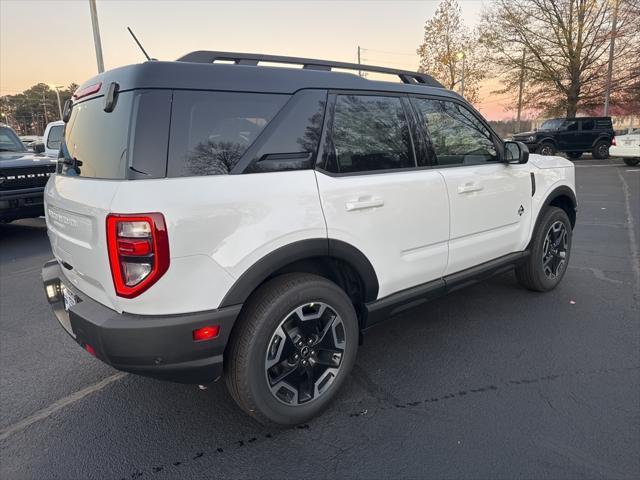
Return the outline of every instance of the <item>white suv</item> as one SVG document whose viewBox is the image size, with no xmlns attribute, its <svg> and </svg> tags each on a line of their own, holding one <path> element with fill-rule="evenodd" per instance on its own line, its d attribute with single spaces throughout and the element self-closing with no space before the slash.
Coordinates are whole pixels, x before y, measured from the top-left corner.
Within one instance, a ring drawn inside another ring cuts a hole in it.
<svg viewBox="0 0 640 480">
<path fill-rule="evenodd" d="M 332 400 L 352 369 L 363 330 L 408 308 L 514 266 L 521 284 L 535 291 L 551 290 L 560 282 L 567 268 L 576 213 L 573 163 L 561 158 L 530 155 L 523 144 L 502 141 L 466 101 L 425 74 L 309 59 L 199 51 L 172 62 L 151 61 L 106 72 L 85 83 L 65 110 L 66 126 L 57 173 L 47 183 L 45 196 L 48 233 L 55 258 L 43 268 L 44 289 L 61 324 L 82 347 L 114 368 L 168 380 L 203 384 L 224 376 L 233 397 L 242 409 L 263 423 L 294 424 L 309 420 Z M 363 70 L 399 76 L 404 83 L 373 81 L 352 74 L 332 72 L 332 68 Z M 259 66 L 262 61 L 304 65 L 302 69 Z"/>
</svg>

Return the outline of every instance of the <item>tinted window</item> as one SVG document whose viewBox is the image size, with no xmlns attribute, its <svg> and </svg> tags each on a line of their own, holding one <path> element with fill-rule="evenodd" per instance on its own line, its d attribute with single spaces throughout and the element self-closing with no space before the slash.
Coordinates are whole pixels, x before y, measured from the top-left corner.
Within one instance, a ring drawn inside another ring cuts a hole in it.
<svg viewBox="0 0 640 480">
<path fill-rule="evenodd" d="M 247 155 L 254 163 L 248 168 L 249 173 L 309 168 L 313 167 L 322 130 L 327 92 L 322 90 L 305 90 L 296 93 L 265 130 L 256 143 L 247 151 Z"/>
<path fill-rule="evenodd" d="M 73 105 L 70 118 L 64 133 L 64 140 L 61 146 L 61 156 L 65 159 L 59 162 L 59 173 L 70 176 L 78 176 L 111 179 L 118 179 L 127 178 L 128 157 L 127 151 L 131 122 L 131 115 L 134 92 L 123 92 L 118 95 L 116 106 L 111 113 L 104 112 L 104 98 L 100 97 Z"/>
<path fill-rule="evenodd" d="M 468 109 L 454 102 L 419 98 L 411 99 L 415 105 L 424 122 L 432 143 L 439 165 L 472 165 L 498 161 L 497 152 L 490 132 Z"/>
<path fill-rule="evenodd" d="M 247 149 L 290 97 L 284 95 L 214 92 L 190 92 L 178 91 L 174 93 L 171 126 L 169 164 L 168 176 L 191 176 L 228 174 L 238 162 Z"/>
<path fill-rule="evenodd" d="M 47 148 L 52 149 L 59 150 L 64 130 L 64 125 L 57 125 L 59 126 L 54 126 L 50 129 L 48 138 L 47 139 Z"/>
<path fill-rule="evenodd" d="M 563 126 L 565 131 L 577 131 L 578 129 L 578 122 L 576 121 L 566 121 Z"/>
<path fill-rule="evenodd" d="M 0 152 L 21 152 L 25 151 L 24 144 L 20 140 L 18 136 L 9 128 L 5 127 L 0 127 Z"/>
<path fill-rule="evenodd" d="M 595 121 L 593 120 L 585 120 L 583 121 L 582 122 L 582 130 L 593 130 L 595 127 Z"/>
<path fill-rule="evenodd" d="M 337 95 L 333 119 L 331 154 L 327 168 L 338 173 L 360 172 L 415 167 L 408 125 L 400 98 L 396 97 L 365 96 L 360 95 Z"/>
</svg>

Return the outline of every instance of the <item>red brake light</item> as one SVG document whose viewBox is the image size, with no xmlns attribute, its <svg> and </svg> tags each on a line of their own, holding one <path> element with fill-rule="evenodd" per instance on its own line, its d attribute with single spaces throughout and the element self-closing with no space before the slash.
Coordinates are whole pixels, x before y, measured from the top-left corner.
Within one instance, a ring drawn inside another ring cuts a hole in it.
<svg viewBox="0 0 640 480">
<path fill-rule="evenodd" d="M 614 136 L 611 143 L 612 146 L 617 146 L 616 140 L 615 136 Z"/>
<path fill-rule="evenodd" d="M 212 339 L 218 336 L 219 330 L 220 328 L 218 324 L 213 326 L 207 326 L 194 330 L 193 331 L 193 340 L 197 342 L 199 341 L 203 341 Z"/>
<path fill-rule="evenodd" d="M 168 236 L 163 215 L 159 213 L 148 213 L 131 215 L 111 214 L 107 216 L 106 226 L 108 251 L 112 277 L 117 295 L 126 298 L 134 298 L 148 289 L 168 270 L 170 261 Z"/>
<path fill-rule="evenodd" d="M 75 99 L 79 99 L 84 97 L 95 93 L 99 91 L 101 88 L 102 83 L 100 81 L 99 83 L 88 86 L 81 89 L 76 90 L 73 95 L 74 100 Z"/>
</svg>

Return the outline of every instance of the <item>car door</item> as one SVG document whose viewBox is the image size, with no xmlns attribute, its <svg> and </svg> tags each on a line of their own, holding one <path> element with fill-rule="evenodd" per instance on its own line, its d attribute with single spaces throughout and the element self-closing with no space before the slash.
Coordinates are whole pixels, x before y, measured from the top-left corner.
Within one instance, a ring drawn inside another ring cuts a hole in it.
<svg viewBox="0 0 640 480">
<path fill-rule="evenodd" d="M 596 121 L 593 119 L 582 119 L 580 122 L 580 131 L 578 139 L 578 146 L 583 150 L 590 150 L 597 139 L 599 134 L 596 128 Z"/>
<path fill-rule="evenodd" d="M 449 258 L 445 275 L 461 271 L 507 254 L 521 250 L 525 247 L 531 220 L 531 198 L 532 188 L 528 165 L 509 165 L 500 161 L 502 150 L 501 142 L 475 113 L 456 100 L 416 97 L 412 97 L 411 102 L 415 107 L 430 140 L 438 170 L 443 177 L 447 188 L 450 210 Z"/>
<path fill-rule="evenodd" d="M 561 126 L 557 134 L 558 146 L 558 150 L 563 151 L 572 151 L 579 150 L 580 146 L 580 141 L 579 122 L 576 120 L 565 120 Z"/>
<path fill-rule="evenodd" d="M 447 263 L 449 224 L 448 200 L 444 178 L 434 169 L 417 167 L 410 120 L 406 113 L 411 111 L 405 96 L 383 93 L 338 93 L 330 94 L 323 136 L 320 160 L 316 175 L 329 238 L 344 241 L 359 249 L 372 263 L 378 278 L 380 298 L 401 290 L 441 278 Z"/>
</svg>

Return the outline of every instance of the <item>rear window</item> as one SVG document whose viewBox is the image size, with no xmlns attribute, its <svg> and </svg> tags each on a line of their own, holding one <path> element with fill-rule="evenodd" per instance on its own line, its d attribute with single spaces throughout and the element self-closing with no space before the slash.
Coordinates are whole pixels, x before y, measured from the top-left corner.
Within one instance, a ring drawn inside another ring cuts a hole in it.
<svg viewBox="0 0 640 480">
<path fill-rule="evenodd" d="M 132 108 L 133 92 L 123 92 L 118 95 L 116 106 L 111 113 L 104 112 L 104 97 L 99 97 L 73 105 L 71 116 L 65 130 L 64 141 L 62 145 L 58 173 L 69 176 L 77 176 L 107 179 L 122 179 L 127 178 L 127 149 Z"/>
<path fill-rule="evenodd" d="M 288 100 L 289 95 L 191 91 L 174 91 L 171 121 L 171 134 L 169 152 L 168 177 L 229 174 L 252 143 Z"/>
</svg>

